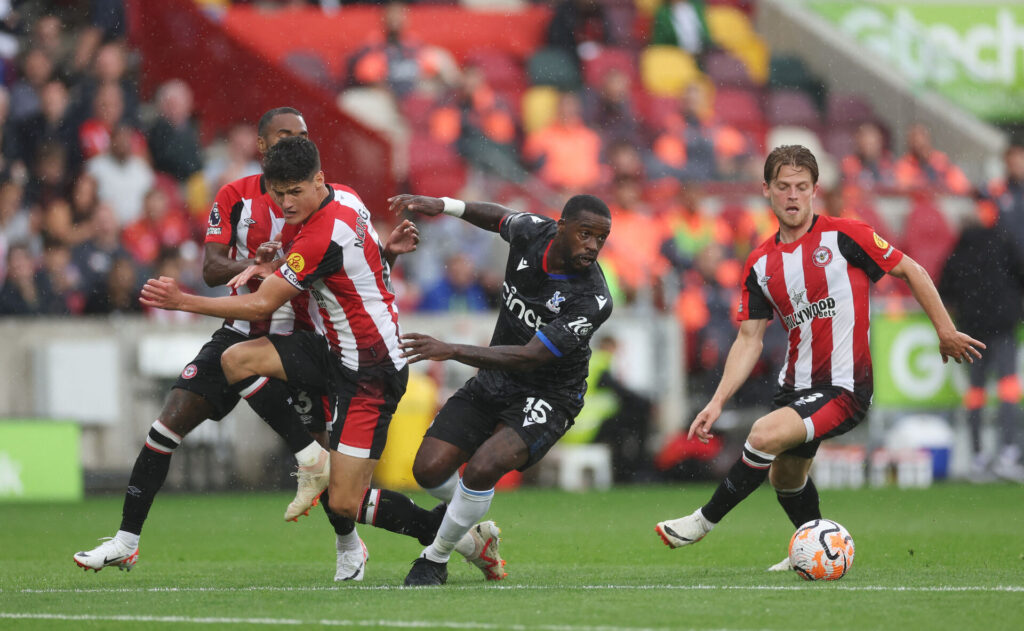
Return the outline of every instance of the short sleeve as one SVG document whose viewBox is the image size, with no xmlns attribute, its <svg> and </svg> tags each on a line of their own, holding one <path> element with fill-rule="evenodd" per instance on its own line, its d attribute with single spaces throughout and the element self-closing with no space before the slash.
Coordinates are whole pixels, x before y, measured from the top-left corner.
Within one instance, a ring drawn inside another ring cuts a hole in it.
<svg viewBox="0 0 1024 631">
<path fill-rule="evenodd" d="M 232 220 L 235 205 L 240 203 L 240 198 L 236 190 L 230 186 L 224 186 L 218 191 L 208 217 L 205 243 L 215 243 L 230 245 L 233 241 L 235 228 L 235 224 Z"/>
<path fill-rule="evenodd" d="M 302 230 L 293 240 L 284 262 L 276 273 L 300 290 L 308 290 L 315 281 L 341 270 L 343 266 L 342 248 L 331 240 L 329 235 L 321 235 L 314 231 Z"/>
<path fill-rule="evenodd" d="M 756 260 L 753 253 L 745 265 L 745 272 L 741 289 L 741 298 L 736 315 L 738 322 L 752 319 L 773 319 L 773 309 L 762 288 L 754 264 Z"/>
<path fill-rule="evenodd" d="M 560 316 L 540 329 L 536 335 L 556 357 L 562 357 L 575 350 L 587 347 L 594 332 L 610 316 L 613 304 L 609 295 L 583 295 L 566 308 Z"/>
<path fill-rule="evenodd" d="M 847 221 L 839 230 L 837 239 L 840 252 L 851 264 L 863 270 L 874 283 L 895 267 L 903 258 L 903 253 L 897 249 L 865 223 L 858 221 Z"/>
<path fill-rule="evenodd" d="M 528 240 L 541 233 L 548 223 L 554 221 L 536 214 L 519 212 L 507 215 L 500 221 L 498 231 L 501 238 L 510 243 L 518 239 Z"/>
</svg>

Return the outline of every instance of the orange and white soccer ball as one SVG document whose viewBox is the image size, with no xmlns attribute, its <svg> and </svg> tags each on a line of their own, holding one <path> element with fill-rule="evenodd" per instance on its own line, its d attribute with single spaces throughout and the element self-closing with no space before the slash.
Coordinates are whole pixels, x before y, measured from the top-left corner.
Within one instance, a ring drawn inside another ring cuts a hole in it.
<svg viewBox="0 0 1024 631">
<path fill-rule="evenodd" d="M 789 559 L 792 567 L 804 580 L 837 580 L 843 577 L 852 565 L 855 551 L 852 537 L 842 525 L 828 519 L 817 519 L 806 523 L 799 527 L 793 535 L 789 545 Z"/>
</svg>

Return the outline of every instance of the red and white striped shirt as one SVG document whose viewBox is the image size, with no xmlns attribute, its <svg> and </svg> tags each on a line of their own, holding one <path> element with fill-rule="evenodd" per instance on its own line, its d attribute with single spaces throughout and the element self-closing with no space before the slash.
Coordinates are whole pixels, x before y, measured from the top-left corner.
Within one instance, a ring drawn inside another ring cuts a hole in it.
<svg viewBox="0 0 1024 631">
<path fill-rule="evenodd" d="M 344 366 L 354 370 L 384 363 L 398 370 L 407 364 L 398 348 L 400 332 L 394 294 L 390 286 L 390 269 L 383 255 L 383 248 L 371 221 L 371 215 L 356 193 L 348 187 L 328 185 L 332 194 L 300 227 L 289 248 L 286 261 L 276 273 L 304 293 L 292 302 L 299 312 L 301 299 L 305 302 L 304 312 L 309 316 L 316 331 L 328 339 L 333 352 L 339 356 Z"/>
<path fill-rule="evenodd" d="M 771 319 L 776 312 L 788 332 L 787 360 L 779 374 L 779 385 L 788 391 L 833 386 L 849 390 L 868 402 L 873 391 L 872 368 L 869 344 L 870 305 L 869 280 L 875 282 L 899 263 L 904 255 L 861 221 L 816 215 L 808 232 L 794 243 L 781 243 L 776 234 L 751 253 L 746 262 L 738 320 Z"/>
<path fill-rule="evenodd" d="M 205 242 L 229 245 L 229 257 L 238 262 L 254 259 L 259 246 L 281 233 L 286 224 L 282 212 L 273 202 L 263 183 L 262 175 L 253 175 L 226 184 L 218 192 L 209 216 Z M 256 337 L 272 333 L 278 334 L 291 332 L 295 327 L 295 313 L 291 304 L 286 303 L 267 320 L 250 322 L 226 319 L 224 326 L 244 335 Z M 260 279 L 251 279 L 246 287 L 231 291 L 231 295 L 255 292 L 261 283 Z"/>
</svg>

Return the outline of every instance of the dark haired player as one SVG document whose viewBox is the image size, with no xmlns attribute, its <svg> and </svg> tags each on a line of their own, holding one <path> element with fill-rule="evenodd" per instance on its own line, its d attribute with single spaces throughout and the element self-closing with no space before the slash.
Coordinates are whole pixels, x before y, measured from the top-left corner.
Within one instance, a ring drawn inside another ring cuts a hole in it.
<svg viewBox="0 0 1024 631">
<path fill-rule="evenodd" d="M 863 420 L 871 400 L 873 381 L 868 334 L 870 322 L 869 285 L 887 273 L 906 282 L 938 333 L 941 359 L 973 362 L 985 345 L 956 330 L 926 270 L 887 242 L 863 222 L 813 214 L 812 203 L 818 188 L 818 166 L 814 155 L 799 144 L 775 148 L 765 160 L 763 192 L 780 224 L 778 233 L 756 248 L 747 259 L 738 314 L 740 327 L 714 396 L 692 423 L 688 433 L 706 443 L 725 403 L 748 377 L 761 352 L 763 335 L 774 312 L 789 332 L 788 358 L 779 375 L 779 390 L 773 401 L 773 411 L 754 422 L 741 455 L 707 504 L 687 516 L 658 523 L 654 529 L 668 547 L 675 548 L 698 542 L 730 511 L 768 478 L 790 520 L 797 527 L 821 516 L 818 492 L 808 474 L 820 441 L 848 432 Z M 769 569 L 790 569 L 787 558 Z"/>
<path fill-rule="evenodd" d="M 610 210 L 599 198 L 578 194 L 567 201 L 557 222 L 538 215 L 516 212 L 496 204 L 404 195 L 390 199 L 393 213 L 411 211 L 433 216 L 443 213 L 459 217 L 481 228 L 499 233 L 510 245 L 500 311 L 489 348 L 446 343 L 414 332 L 403 336 L 401 348 L 409 362 L 453 360 L 482 369 L 446 402 L 428 430 L 414 460 L 413 473 L 418 483 L 433 496 L 450 503 L 435 539 L 414 562 L 405 585 L 440 585 L 447 581 L 447 562 L 467 531 L 480 532 L 481 526 L 472 526 L 488 512 L 497 480 L 514 469 L 524 470 L 536 463 L 569 428 L 582 406 L 590 355 L 589 340 L 597 328 L 610 316 L 613 307 L 603 273 L 596 260 L 611 230 Z M 491 557 L 490 579 L 504 578 L 503 562 L 496 554 Z M 498 530 L 480 534 L 497 546 Z M 466 467 L 460 479 L 457 472 L 464 462 Z"/>
<path fill-rule="evenodd" d="M 163 410 L 153 424 L 133 468 L 124 501 L 122 523 L 118 533 L 93 550 L 76 553 L 74 560 L 81 567 L 98 571 L 107 565 L 130 571 L 137 561 L 139 536 L 155 497 L 166 480 L 172 455 L 183 439 L 206 419 L 221 420 L 238 403 L 239 393 L 227 386 L 221 366 L 221 356 L 228 347 L 248 339 L 272 333 L 285 333 L 312 325 L 297 322 L 290 303 L 265 318 L 227 320 L 183 371 L 168 395 Z M 204 280 L 210 287 L 223 285 L 255 262 L 273 261 L 281 244 L 273 240 L 285 227 L 284 216 L 267 192 L 263 175 L 252 175 L 227 184 L 218 191 L 208 221 L 203 270 Z M 278 393 L 285 400 L 292 395 L 295 411 L 266 421 L 288 444 L 302 465 L 315 465 L 327 441 L 326 423 L 330 414 L 320 397 L 298 391 Z M 306 123 L 297 109 L 281 107 L 268 110 L 258 121 L 258 148 L 261 155 L 283 138 L 308 135 Z M 390 258 L 415 248 L 417 237 L 414 225 L 404 224 L 392 234 Z M 355 524 L 331 513 L 323 503 L 339 537 L 351 531 Z M 338 550 L 338 580 L 351 574 L 352 560 Z M 231 292 L 245 294 L 259 287 L 259 279 L 254 279 Z M 308 505 L 290 506 L 285 519 L 294 519 L 308 509 Z M 360 550 L 358 565 L 363 561 Z"/>
<path fill-rule="evenodd" d="M 409 367 L 399 348 L 400 329 L 389 278 L 390 268 L 366 207 L 351 190 L 326 183 L 316 146 L 305 137 L 284 138 L 267 152 L 263 167 L 268 189 L 289 225 L 298 227 L 283 264 L 265 263 L 248 269 L 231 282 L 241 283 L 258 270 L 266 277 L 256 292 L 218 298 L 182 294 L 173 278 L 150 279 L 142 290 L 142 303 L 147 306 L 244 320 L 261 319 L 290 301 L 315 327 L 315 331 L 298 330 L 286 335 L 273 334 L 236 344 L 223 353 L 221 362 L 227 382 L 244 396 L 261 417 L 272 418 L 287 414 L 287 403 L 278 396 L 262 396 L 263 392 L 288 385 L 336 395 L 339 415 L 331 430 L 329 509 L 342 517 L 430 541 L 439 526 L 440 513 L 422 509 L 399 492 L 370 488 L 371 475 L 385 446 L 389 423 L 406 386 Z M 361 558 L 352 580 L 362 579 L 367 552 L 355 529 L 339 539 L 339 547 Z M 484 550 L 468 533 L 466 549 Z"/>
</svg>

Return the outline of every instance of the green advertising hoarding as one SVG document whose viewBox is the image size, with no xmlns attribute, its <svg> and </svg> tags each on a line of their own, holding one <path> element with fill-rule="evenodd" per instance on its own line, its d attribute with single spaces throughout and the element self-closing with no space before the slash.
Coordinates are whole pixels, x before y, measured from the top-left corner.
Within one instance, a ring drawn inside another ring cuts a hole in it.
<svg viewBox="0 0 1024 631">
<path fill-rule="evenodd" d="M 0 502 L 30 500 L 58 500 L 77 501 L 83 498 L 83 480 L 80 449 L 80 428 L 76 423 L 45 420 L 0 420 Z"/>
<path fill-rule="evenodd" d="M 921 312 L 895 317 L 876 314 L 872 317 L 871 334 L 871 349 L 874 371 L 874 405 L 880 407 L 923 408 L 954 408 L 959 407 L 966 382 L 966 376 L 962 367 L 951 361 L 944 365 L 938 350 L 938 338 L 927 316 Z"/>
<path fill-rule="evenodd" d="M 873 51 L 888 65 L 904 74 L 912 85 L 931 88 L 979 117 L 995 122 L 1024 122 L 1024 3 L 980 0 L 976 2 L 862 2 L 810 0 L 807 5 L 865 47 Z"/>
</svg>

